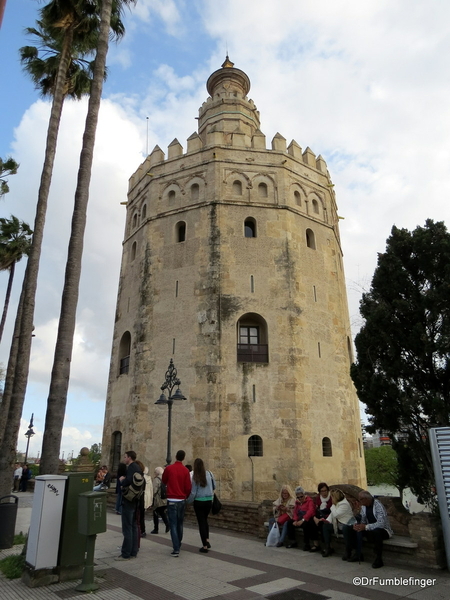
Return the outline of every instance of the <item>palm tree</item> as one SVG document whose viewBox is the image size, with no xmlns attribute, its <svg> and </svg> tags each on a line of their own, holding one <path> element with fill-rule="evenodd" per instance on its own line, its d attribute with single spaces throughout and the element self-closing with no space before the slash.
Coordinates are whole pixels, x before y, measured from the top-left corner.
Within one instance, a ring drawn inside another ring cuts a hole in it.
<svg viewBox="0 0 450 600">
<path fill-rule="evenodd" d="M 83 245 L 95 140 L 103 83 L 103 77 L 108 49 L 109 32 L 112 8 L 116 8 L 121 4 L 116 0 L 104 0 L 102 4 L 101 23 L 88 109 L 81 152 L 72 222 L 58 330 L 48 399 L 40 467 L 40 474 L 57 473 L 60 447 L 67 399 L 76 317 L 82 262 Z"/>
<path fill-rule="evenodd" d="M 0 343 L 3 334 L 9 303 L 14 276 L 16 263 L 19 262 L 24 255 L 28 255 L 30 249 L 32 232 L 28 224 L 20 220 L 16 217 L 12 215 L 10 220 L 4 218 L 0 218 L 0 270 L 9 270 L 9 275 L 2 317 L 0 323 Z"/>
<path fill-rule="evenodd" d="M 11 175 L 16 174 L 19 166 L 17 162 L 13 158 L 9 157 L 4 160 L 0 157 L 0 198 L 9 192 L 8 180 L 5 178 Z"/>
<path fill-rule="evenodd" d="M 105 3 L 98 0 L 52 0 L 40 10 L 40 22 L 45 31 L 57 39 L 60 46 L 60 54 L 52 91 L 52 104 L 48 128 L 44 161 L 38 195 L 34 225 L 34 233 L 29 255 L 24 281 L 20 327 L 18 335 L 18 347 L 15 357 L 10 356 L 10 360 L 16 358 L 14 372 L 8 368 L 5 389 L 9 386 L 10 392 L 8 415 L 5 420 L 4 433 L 0 450 L 0 497 L 9 493 L 9 471 L 14 461 L 20 423 L 27 384 L 33 327 L 34 309 L 40 258 L 47 206 L 57 142 L 57 138 L 64 100 L 67 93 L 67 80 L 74 48 L 83 48 L 82 38 L 99 41 L 101 27 L 105 27 L 104 20 L 99 18 L 100 6 L 113 6 L 119 16 L 113 20 L 108 19 L 106 36 L 108 40 L 110 23 L 117 27 L 117 38 L 123 35 L 124 29 L 120 19 L 120 15 L 122 4 L 121 0 L 109 0 Z M 93 23 L 97 23 L 97 35 L 93 35 Z M 102 82 L 105 72 L 105 63 L 100 76 Z M 8 383 L 8 372 L 13 381 Z M 86 42 L 85 49 L 90 45 Z"/>
</svg>

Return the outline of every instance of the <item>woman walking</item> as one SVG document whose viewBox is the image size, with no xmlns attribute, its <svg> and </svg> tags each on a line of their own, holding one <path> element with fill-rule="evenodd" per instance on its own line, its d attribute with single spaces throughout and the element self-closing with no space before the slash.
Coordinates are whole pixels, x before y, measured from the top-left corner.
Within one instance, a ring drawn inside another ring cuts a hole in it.
<svg viewBox="0 0 450 600">
<path fill-rule="evenodd" d="M 203 459 L 197 458 L 194 462 L 192 481 L 192 488 L 191 493 L 188 499 L 188 503 L 193 503 L 195 513 L 197 518 L 202 545 L 199 551 L 206 554 L 211 546 L 209 542 L 209 533 L 208 516 L 211 510 L 213 497 L 215 488 L 215 483 L 214 478 L 211 472 L 205 470 Z"/>
<path fill-rule="evenodd" d="M 163 467 L 156 467 L 154 472 L 155 476 L 153 480 L 153 517 L 154 527 L 151 533 L 154 534 L 158 534 L 159 530 L 159 516 L 163 520 L 166 534 L 170 530 L 167 514 L 166 515 L 167 507 L 167 499 L 162 497 L 162 480 L 161 478 L 164 471 Z"/>
</svg>

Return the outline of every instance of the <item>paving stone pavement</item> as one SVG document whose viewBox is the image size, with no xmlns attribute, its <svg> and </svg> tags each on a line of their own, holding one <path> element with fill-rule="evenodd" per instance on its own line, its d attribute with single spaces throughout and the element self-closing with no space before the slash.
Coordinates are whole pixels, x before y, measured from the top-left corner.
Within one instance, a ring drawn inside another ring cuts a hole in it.
<svg viewBox="0 0 450 600">
<path fill-rule="evenodd" d="M 260 539 L 216 529 L 212 530 L 210 538 L 212 549 L 206 554 L 199 553 L 200 539 L 196 527 L 185 525 L 182 549 L 178 558 L 171 558 L 170 534 L 153 535 L 149 533 L 143 538 L 137 559 L 123 562 L 114 561 L 122 541 L 120 516 L 108 513 L 108 531 L 97 536 L 95 557 L 98 591 L 92 593 L 93 597 L 104 600 L 248 600 L 269 598 L 273 600 L 392 600 L 406 598 L 417 600 L 448 600 L 450 596 L 450 574 L 446 571 L 425 569 L 420 573 L 415 569 L 401 568 L 387 565 L 381 569 L 374 570 L 369 563 L 347 563 L 335 556 L 325 559 L 320 555 L 284 548 L 266 548 Z M 84 595 L 74 589 L 79 581 L 64 582 L 41 588 L 28 588 L 19 580 L 10 581 L 0 576 L 0 600 L 72 599 Z M 31 515 L 32 494 L 20 495 L 16 532 L 27 531 Z M 9 550 L 0 551 L 0 558 L 20 551 L 19 546 Z M 148 533 L 152 527 L 152 521 L 148 520 Z"/>
</svg>

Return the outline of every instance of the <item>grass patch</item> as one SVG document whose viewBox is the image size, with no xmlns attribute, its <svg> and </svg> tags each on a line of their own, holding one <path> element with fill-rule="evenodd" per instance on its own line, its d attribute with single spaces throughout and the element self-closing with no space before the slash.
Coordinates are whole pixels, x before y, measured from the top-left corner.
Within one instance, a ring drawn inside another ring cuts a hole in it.
<svg viewBox="0 0 450 600">
<path fill-rule="evenodd" d="M 7 579 L 16 579 L 21 577 L 23 570 L 25 566 L 25 556 L 19 555 L 12 555 L 5 558 L 0 561 L 0 569 Z"/>
<path fill-rule="evenodd" d="M 14 545 L 18 545 L 25 544 L 27 537 L 27 536 L 22 533 L 24 532 L 20 532 L 20 533 L 14 536 L 13 546 Z"/>
</svg>

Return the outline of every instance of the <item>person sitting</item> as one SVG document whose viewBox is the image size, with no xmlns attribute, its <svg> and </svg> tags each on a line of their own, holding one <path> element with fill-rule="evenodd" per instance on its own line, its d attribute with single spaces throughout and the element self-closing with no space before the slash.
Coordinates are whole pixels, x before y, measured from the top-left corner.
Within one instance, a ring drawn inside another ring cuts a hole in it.
<svg viewBox="0 0 450 600">
<path fill-rule="evenodd" d="M 322 530 L 324 519 L 326 519 L 330 513 L 330 510 L 332 503 L 329 486 L 324 482 L 318 483 L 318 494 L 313 500 L 316 507 L 316 513 L 314 517 L 314 521 L 317 527 L 319 532 L 319 536 L 322 536 Z"/>
<path fill-rule="evenodd" d="M 269 519 L 269 532 L 276 521 L 281 528 L 281 533 L 279 542 L 277 543 L 277 547 L 282 547 L 288 531 L 288 522 L 293 519 L 293 513 L 295 505 L 295 497 L 290 485 L 283 485 L 280 491 L 280 496 L 273 503 L 273 511 L 274 517 Z"/>
<path fill-rule="evenodd" d="M 342 560 L 348 560 L 351 556 L 354 545 L 355 538 L 355 534 L 353 530 L 353 525 L 356 521 L 350 504 L 341 490 L 335 489 L 330 492 L 332 503 L 329 516 L 321 520 L 322 526 L 322 533 L 325 547 L 322 553 L 322 557 L 327 557 L 334 553 L 331 543 L 332 534 L 342 533 L 344 538 L 345 546 L 345 551 Z"/>
<path fill-rule="evenodd" d="M 314 552 L 319 550 L 318 535 L 318 530 L 314 521 L 315 511 L 315 505 L 312 499 L 305 494 L 303 487 L 299 486 L 295 489 L 296 501 L 293 516 L 293 520 L 288 522 L 288 534 L 290 538 L 295 540 L 295 528 L 302 527 L 304 534 L 304 545 L 303 550 Z M 295 541 L 286 547 L 293 548 L 297 547 L 297 542 Z M 312 540 L 313 546 L 309 545 Z"/>
<path fill-rule="evenodd" d="M 360 536 L 365 535 L 370 541 L 374 543 L 375 551 L 375 559 L 372 565 L 373 568 L 379 568 L 385 565 L 382 559 L 383 541 L 390 538 L 393 534 L 385 508 L 381 502 L 373 497 L 368 491 L 361 491 L 359 494 L 359 499 L 361 506 L 361 523 L 356 524 L 352 527 Z M 362 555 L 349 558 L 349 562 L 363 561 Z"/>
<path fill-rule="evenodd" d="M 108 489 L 110 485 L 111 481 L 111 476 L 108 471 L 108 467 L 104 464 L 98 472 L 96 477 L 95 484 L 96 484 L 93 489 L 95 491 L 100 491 L 104 489 Z"/>
</svg>

